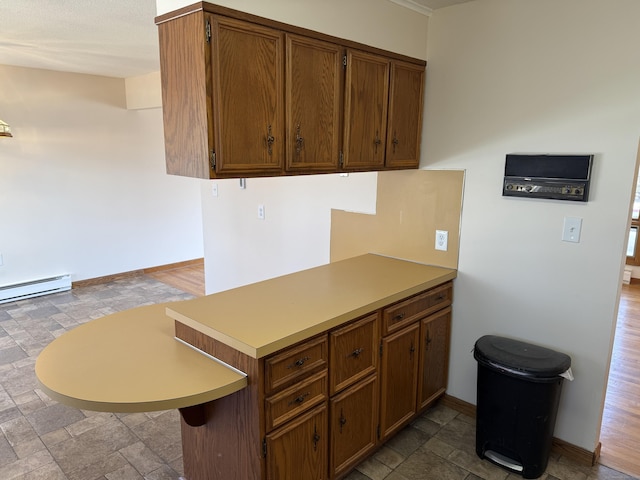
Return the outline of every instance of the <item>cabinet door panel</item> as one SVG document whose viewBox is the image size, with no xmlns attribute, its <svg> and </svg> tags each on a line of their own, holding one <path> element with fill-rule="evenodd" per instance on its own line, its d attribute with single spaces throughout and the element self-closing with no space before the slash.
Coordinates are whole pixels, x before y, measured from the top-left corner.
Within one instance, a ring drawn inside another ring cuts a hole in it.
<svg viewBox="0 0 640 480">
<path fill-rule="evenodd" d="M 212 28 L 212 56 L 213 60 L 215 145 L 217 160 L 216 172 L 220 174 L 250 172 L 276 174 L 282 170 L 284 163 L 283 53 L 283 33 L 268 28 L 232 19 L 214 17 Z"/>
<path fill-rule="evenodd" d="M 416 412 L 418 363 L 419 357 L 419 335 L 420 323 L 416 323 L 403 330 L 383 339 L 383 353 L 381 367 L 381 430 L 383 439 L 399 430 Z"/>
<path fill-rule="evenodd" d="M 338 476 L 355 465 L 362 459 L 375 447 L 377 439 L 378 399 L 379 391 L 378 387 L 377 376 L 373 375 L 331 399 L 330 418 L 331 442 L 330 470 L 333 477 Z"/>
<path fill-rule="evenodd" d="M 304 479 L 325 480 L 327 476 L 328 457 L 327 450 L 328 446 L 327 423 L 327 408 L 324 404 L 310 412 L 290 422 L 266 437 L 267 449 L 267 479 L 272 480 L 297 480 Z"/>
<path fill-rule="evenodd" d="M 370 169 L 381 169 L 384 165 L 388 101 L 389 87 L 389 60 L 383 57 L 367 53 L 349 50 L 347 54 L 347 68 L 345 84 L 344 137 L 344 170 Z"/>
<path fill-rule="evenodd" d="M 451 307 L 448 307 L 422 320 L 421 325 L 421 354 L 418 393 L 418 408 L 422 409 L 445 392 L 448 379 L 449 347 L 450 341 Z"/>
<path fill-rule="evenodd" d="M 422 124 L 424 78 L 424 68 L 414 65 L 393 60 L 391 67 L 390 100 L 387 138 L 386 167 L 418 167 L 419 159 Z"/>
<path fill-rule="evenodd" d="M 340 147 L 340 114 L 342 106 L 342 87 L 344 71 L 342 67 L 342 48 L 337 45 L 299 36 L 287 35 L 286 90 L 287 120 L 287 170 L 304 172 L 335 171 L 338 166 Z"/>
</svg>

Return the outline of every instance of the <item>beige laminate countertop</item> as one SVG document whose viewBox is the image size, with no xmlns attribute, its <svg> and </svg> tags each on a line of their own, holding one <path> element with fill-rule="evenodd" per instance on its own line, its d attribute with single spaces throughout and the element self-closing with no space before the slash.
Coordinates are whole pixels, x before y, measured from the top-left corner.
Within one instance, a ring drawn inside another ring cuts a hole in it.
<svg viewBox="0 0 640 480">
<path fill-rule="evenodd" d="M 168 305 L 166 311 L 168 316 L 206 335 L 216 339 L 254 358 L 260 358 L 377 309 L 457 277 L 456 270 L 432 266 L 371 254 L 367 254 L 337 262 L 187 301 Z"/>
<path fill-rule="evenodd" d="M 78 408 L 97 411 L 120 412 L 143 412 L 188 407 L 208 402 L 240 390 L 247 385 L 246 375 L 228 367 L 186 345 L 174 337 L 175 329 L 174 321 L 165 315 L 167 303 L 140 307 L 102 317 L 77 327 L 51 342 L 38 357 L 35 368 L 37 377 L 44 391 L 53 399 Z"/>
</svg>

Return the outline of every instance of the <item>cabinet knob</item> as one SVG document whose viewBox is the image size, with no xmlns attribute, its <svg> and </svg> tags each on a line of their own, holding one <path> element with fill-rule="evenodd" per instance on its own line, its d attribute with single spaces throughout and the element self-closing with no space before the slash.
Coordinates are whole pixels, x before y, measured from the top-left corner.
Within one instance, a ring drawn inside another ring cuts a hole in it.
<svg viewBox="0 0 640 480">
<path fill-rule="evenodd" d="M 298 404 L 298 405 L 303 403 L 306 397 L 310 396 L 310 392 L 303 393 L 305 394 L 300 395 L 293 400 L 288 403 L 288 406 L 295 405 L 293 404 Z"/>
<path fill-rule="evenodd" d="M 353 356 L 354 358 L 358 358 L 360 354 L 364 351 L 364 348 L 358 348 L 354 350 L 349 356 Z"/>
<path fill-rule="evenodd" d="M 396 315 L 392 317 L 392 321 L 398 321 L 402 320 L 405 316 L 405 315 L 404 311 L 403 313 L 397 314 Z"/>
<path fill-rule="evenodd" d="M 308 357 L 304 357 L 297 360 L 293 363 L 287 366 L 288 369 L 296 368 L 297 367 L 301 367 L 306 361 L 310 360 L 310 357 L 306 356 Z"/>
<path fill-rule="evenodd" d="M 393 147 L 393 153 L 397 152 L 396 151 L 396 147 L 399 143 L 399 141 L 396 134 L 394 132 L 394 136 L 392 141 Z"/>
</svg>

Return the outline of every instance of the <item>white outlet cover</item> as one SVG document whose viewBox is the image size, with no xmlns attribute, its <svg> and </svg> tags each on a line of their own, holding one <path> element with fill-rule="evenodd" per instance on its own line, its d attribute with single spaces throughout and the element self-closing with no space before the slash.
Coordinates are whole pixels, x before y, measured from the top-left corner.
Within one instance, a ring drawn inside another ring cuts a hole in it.
<svg viewBox="0 0 640 480">
<path fill-rule="evenodd" d="M 435 248 L 436 250 L 447 251 L 448 247 L 448 231 L 438 230 L 436 230 L 435 241 Z"/>
</svg>

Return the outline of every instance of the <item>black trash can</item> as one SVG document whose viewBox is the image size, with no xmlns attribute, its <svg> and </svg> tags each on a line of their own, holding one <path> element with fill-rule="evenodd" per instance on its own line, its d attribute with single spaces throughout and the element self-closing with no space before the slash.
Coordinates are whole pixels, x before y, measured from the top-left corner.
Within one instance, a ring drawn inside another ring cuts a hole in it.
<svg viewBox="0 0 640 480">
<path fill-rule="evenodd" d="M 567 355 L 542 347 L 503 337 L 488 335 L 480 338 L 475 343 L 474 356 L 478 364 L 477 394 L 476 452 L 480 458 L 484 458 L 510 471 L 521 475 L 525 478 L 539 478 L 547 468 L 563 379 L 561 375 L 571 367 L 571 358 Z"/>
</svg>

